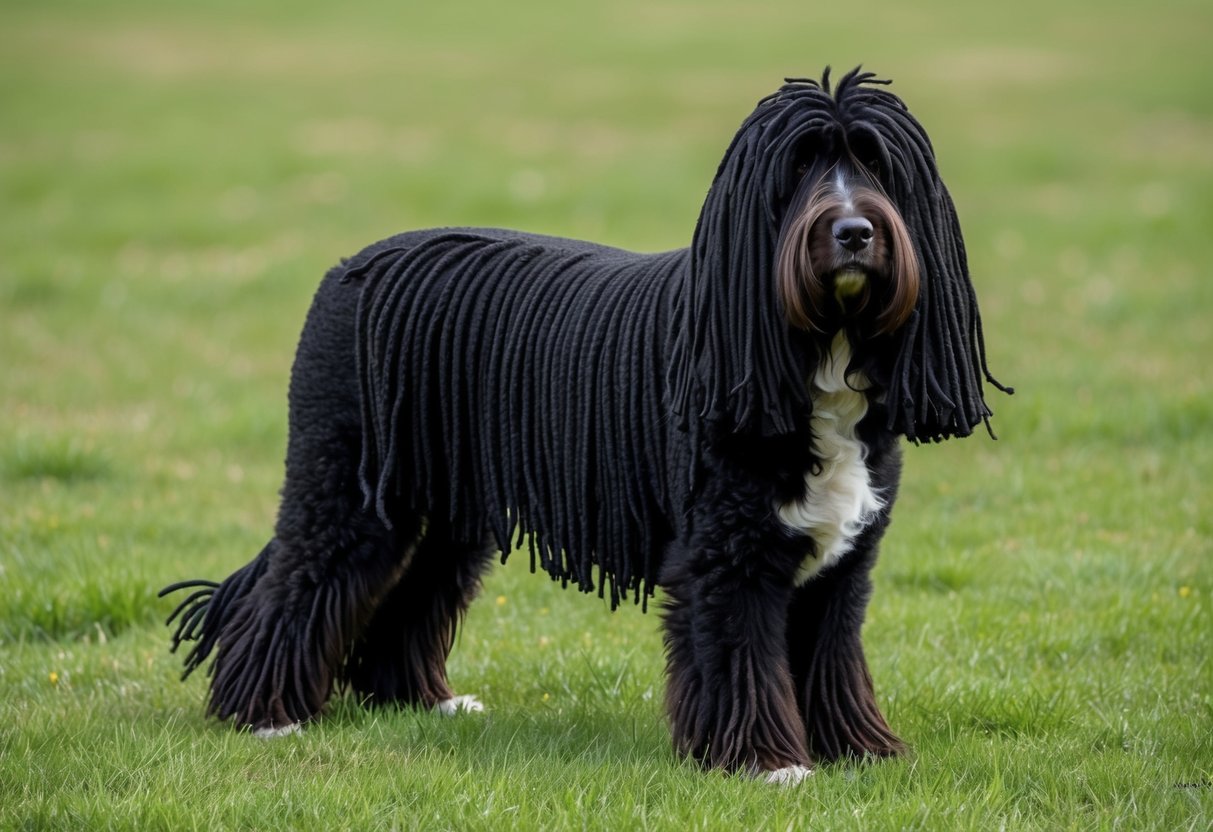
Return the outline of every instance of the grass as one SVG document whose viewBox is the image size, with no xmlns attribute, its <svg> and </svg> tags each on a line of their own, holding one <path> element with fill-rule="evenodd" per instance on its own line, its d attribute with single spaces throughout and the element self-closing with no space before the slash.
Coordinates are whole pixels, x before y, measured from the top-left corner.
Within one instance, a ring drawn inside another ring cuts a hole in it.
<svg viewBox="0 0 1213 832">
<path fill-rule="evenodd" d="M 1213 8 L 1202 2 L 1025 2 L 994 8 L 949 0 L 854 7 L 783 2 L 440 4 L 6 2 L 0 10 L 0 675 L 0 828 L 1207 829 L 1213 826 L 1213 526 L 1213 375 L 1213 235 Z M 716 163 L 739 121 L 781 78 L 860 63 L 889 76 L 930 130 L 962 218 L 996 373 L 1020 392 L 994 401 L 999 436 L 907 450 L 907 475 L 881 562 L 866 637 L 881 702 L 915 752 L 903 761 L 826 768 L 794 792 L 696 770 L 674 759 L 662 717 L 659 619 L 559 591 L 515 560 L 493 575 L 450 664 L 454 682 L 489 704 L 485 719 L 361 709 L 343 700 L 302 736 L 259 744 L 205 720 L 201 678 L 179 685 L 155 588 L 183 577 L 225 575 L 256 553 L 271 527 L 284 447 L 286 375 L 301 321 L 320 274 L 338 257 L 399 229 L 454 223 L 514 226 L 648 250 L 684 245 Z"/>
</svg>

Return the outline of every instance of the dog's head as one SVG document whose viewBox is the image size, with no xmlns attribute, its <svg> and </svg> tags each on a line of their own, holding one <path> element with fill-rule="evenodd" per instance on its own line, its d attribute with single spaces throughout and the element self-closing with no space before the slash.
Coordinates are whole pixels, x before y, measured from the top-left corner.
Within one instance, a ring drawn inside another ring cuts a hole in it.
<svg viewBox="0 0 1213 832">
<path fill-rule="evenodd" d="M 844 326 L 866 337 L 892 334 L 906 323 L 916 304 L 919 288 L 919 264 L 905 223 L 879 183 L 879 162 L 872 158 L 863 163 L 851 148 L 837 154 L 808 156 L 797 168 L 804 172 L 784 219 L 776 250 L 775 281 L 787 321 L 795 328 L 828 334 Z"/>
<path fill-rule="evenodd" d="M 888 83 L 855 69 L 831 88 L 828 67 L 821 81 L 793 80 L 760 102 L 734 138 L 720 166 L 697 224 L 673 335 L 669 391 L 671 407 L 685 424 L 697 419 L 716 433 L 785 434 L 804 428 L 811 406 L 807 386 L 815 359 L 814 336 L 845 329 L 882 360 L 873 370 L 888 411 L 888 428 L 917 442 L 966 435 L 992 415 L 982 396 L 984 380 L 1000 387 L 986 367 L 980 319 L 954 205 L 938 173 L 930 140 L 900 99 L 882 87 Z"/>
</svg>

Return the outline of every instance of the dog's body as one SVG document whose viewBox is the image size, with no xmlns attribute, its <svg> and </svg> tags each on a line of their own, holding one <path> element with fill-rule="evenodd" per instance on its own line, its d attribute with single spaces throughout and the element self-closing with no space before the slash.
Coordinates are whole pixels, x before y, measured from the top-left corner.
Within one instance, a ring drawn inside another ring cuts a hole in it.
<svg viewBox="0 0 1213 832">
<path fill-rule="evenodd" d="M 317 715 L 338 681 L 372 702 L 451 707 L 445 664 L 456 626 L 494 552 L 529 539 L 532 564 L 587 591 L 646 600 L 657 584 L 666 589 L 667 703 L 677 750 L 706 764 L 795 781 L 817 759 L 896 753 L 901 747 L 876 706 L 859 636 L 878 542 L 888 523 L 900 472 L 899 436 L 932 440 L 967 434 L 990 414 L 981 396 L 984 362 L 980 327 L 951 201 L 937 176 L 926 137 L 898 100 L 855 71 L 838 83 L 792 82 L 760 104 L 729 147 L 688 250 L 645 256 L 576 241 L 488 229 L 446 229 L 403 234 L 375 244 L 328 274 L 309 313 L 292 374 L 286 480 L 275 536 L 256 559 L 220 584 L 189 582 L 203 588 L 182 603 L 176 641 L 198 639 L 186 662 L 188 673 L 217 649 L 209 710 L 262 733 L 281 733 Z"/>
</svg>

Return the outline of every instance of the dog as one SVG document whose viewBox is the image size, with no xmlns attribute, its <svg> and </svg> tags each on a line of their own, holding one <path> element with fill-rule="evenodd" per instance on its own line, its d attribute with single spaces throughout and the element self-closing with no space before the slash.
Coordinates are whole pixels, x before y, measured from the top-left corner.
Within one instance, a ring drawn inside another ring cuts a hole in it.
<svg viewBox="0 0 1213 832">
<path fill-rule="evenodd" d="M 458 625 L 494 555 L 521 548 L 560 584 L 644 606 L 660 585 L 667 664 L 666 706 L 676 752 L 709 767 L 795 784 L 825 760 L 896 755 L 904 749 L 878 708 L 860 637 L 877 550 L 898 492 L 901 436 L 916 443 L 969 435 L 993 416 L 982 395 L 986 383 L 1008 392 L 987 369 L 983 332 L 957 217 L 925 131 L 883 81 L 857 67 L 832 86 L 828 67 L 820 80 L 790 79 L 747 117 L 723 157 L 687 250 L 642 255 L 585 242 L 493 229 L 453 228 L 409 232 L 378 242 L 328 272 L 307 317 L 291 374 L 286 474 L 274 536 L 254 560 L 221 582 L 185 581 L 163 591 L 194 590 L 172 613 L 173 650 L 192 640 L 183 678 L 213 655 L 208 712 L 267 737 L 292 731 L 318 715 L 336 686 L 349 688 L 366 703 L 478 711 L 478 700 L 452 692 L 444 668 Z"/>
</svg>

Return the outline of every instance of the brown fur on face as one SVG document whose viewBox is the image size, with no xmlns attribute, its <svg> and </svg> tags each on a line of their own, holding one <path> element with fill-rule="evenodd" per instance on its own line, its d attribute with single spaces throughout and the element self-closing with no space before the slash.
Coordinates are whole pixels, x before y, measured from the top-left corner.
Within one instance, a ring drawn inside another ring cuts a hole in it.
<svg viewBox="0 0 1213 832">
<path fill-rule="evenodd" d="M 891 334 L 907 321 L 917 302 L 920 282 L 919 265 L 908 230 L 895 206 L 866 172 L 847 159 L 817 173 L 808 173 L 815 181 L 803 183 L 801 188 L 811 187 L 805 200 L 785 220 L 776 257 L 776 283 L 787 320 L 793 327 L 813 331 L 826 331 L 831 320 L 874 315 L 875 334 Z M 871 223 L 873 230 L 872 242 L 860 252 L 850 252 L 835 239 L 832 229 L 836 221 L 851 217 L 862 217 Z M 860 295 L 844 305 L 834 298 L 834 279 L 841 271 L 856 270 L 868 276 Z"/>
</svg>

